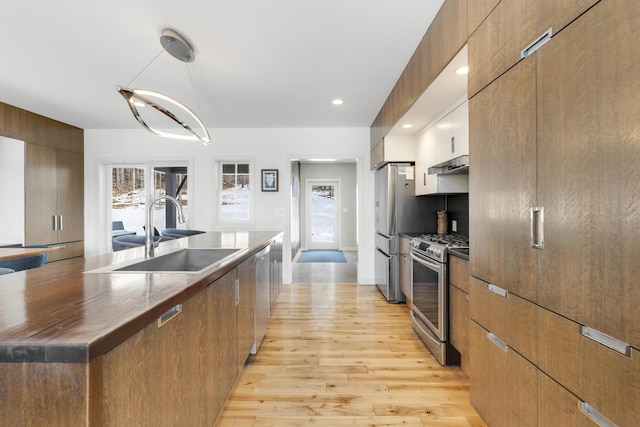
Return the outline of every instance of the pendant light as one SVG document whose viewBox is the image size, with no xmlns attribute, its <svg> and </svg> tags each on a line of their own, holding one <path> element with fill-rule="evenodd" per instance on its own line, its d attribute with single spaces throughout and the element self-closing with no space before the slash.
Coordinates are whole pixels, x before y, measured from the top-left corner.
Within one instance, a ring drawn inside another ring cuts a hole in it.
<svg viewBox="0 0 640 427">
<path fill-rule="evenodd" d="M 118 87 L 118 91 L 127 101 L 128 105 L 136 120 L 146 129 L 159 136 L 179 139 L 200 141 L 206 144 L 211 142 L 210 135 L 200 118 L 189 107 L 177 100 L 167 95 L 153 90 L 136 88 Z M 195 60 L 194 49 L 187 39 L 173 29 L 164 29 L 161 35 L 160 40 L 163 50 L 182 62 L 189 63 Z M 186 132 L 180 133 L 161 130 L 147 123 L 140 112 L 139 107 L 150 107 L 178 125 Z M 135 76 L 128 86 L 153 63 L 162 52 L 161 50 L 157 56 Z M 189 72 L 190 82 L 195 95 L 192 78 Z"/>
</svg>

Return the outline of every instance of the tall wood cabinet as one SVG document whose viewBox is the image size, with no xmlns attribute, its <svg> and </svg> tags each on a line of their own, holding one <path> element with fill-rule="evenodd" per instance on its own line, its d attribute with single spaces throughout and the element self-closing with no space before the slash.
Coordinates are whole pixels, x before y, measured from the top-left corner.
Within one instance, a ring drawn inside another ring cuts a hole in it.
<svg viewBox="0 0 640 427">
<path fill-rule="evenodd" d="M 49 253 L 48 257 L 50 261 L 83 255 L 84 221 L 84 178 L 83 167 L 84 139 L 83 130 L 0 102 L 0 135 L 25 141 L 25 245 L 51 245 L 60 246 L 60 250 Z"/>
<path fill-rule="evenodd" d="M 471 290 L 471 315 L 474 325 L 471 339 L 472 402 L 490 425 L 511 425 L 494 413 L 500 409 L 482 398 L 497 387 L 491 381 L 501 381 L 501 392 L 510 385 L 502 380 L 505 368 L 511 369 L 511 354 L 518 356 L 518 379 L 533 377 L 538 391 L 511 389 L 509 398 L 522 403 L 532 398 L 538 404 L 534 416 L 539 425 L 548 425 L 552 413 L 579 426 L 601 416 L 620 426 L 634 425 L 640 417 L 640 370 L 637 359 L 640 348 L 640 317 L 637 309 L 640 293 L 637 278 L 640 274 L 640 178 L 637 167 L 640 161 L 640 81 L 635 77 L 640 69 L 640 4 L 631 0 L 569 1 L 564 11 L 544 0 L 525 12 L 523 2 L 503 0 L 473 35 L 481 40 L 488 33 L 529 35 L 543 27 L 558 25 L 551 40 L 529 56 L 513 65 L 497 59 L 490 67 L 484 61 L 495 59 L 490 53 L 484 58 L 472 57 L 470 67 L 480 73 L 469 80 L 477 93 L 470 100 L 471 171 L 470 210 L 471 274 L 477 279 Z M 518 21 L 517 11 L 530 15 L 524 28 L 515 28 L 510 20 Z M 498 353 L 484 337 L 498 337 L 506 352 Z M 504 359 L 496 364 L 482 359 L 489 355 Z M 501 300 L 490 294 L 495 291 L 504 296 Z M 489 52 L 501 50 L 498 42 Z M 519 323 L 530 327 L 513 330 Z"/>
<path fill-rule="evenodd" d="M 30 245 L 60 245 L 61 250 L 49 254 L 50 261 L 83 255 L 84 220 L 83 185 L 84 178 L 82 154 L 26 142 L 25 192 L 25 244 Z"/>
</svg>

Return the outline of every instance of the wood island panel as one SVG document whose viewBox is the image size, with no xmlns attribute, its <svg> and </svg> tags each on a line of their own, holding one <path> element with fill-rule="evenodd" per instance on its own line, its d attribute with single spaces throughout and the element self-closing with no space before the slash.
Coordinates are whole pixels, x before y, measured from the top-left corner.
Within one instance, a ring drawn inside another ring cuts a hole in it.
<svg viewBox="0 0 640 427">
<path fill-rule="evenodd" d="M 86 259 L 71 259 L 0 277 L 0 377 L 4 382 L 0 390 L 0 425 L 23 426 L 69 426 L 140 425 L 141 419 L 150 425 L 213 425 L 238 375 L 237 312 L 235 293 L 236 266 L 251 257 L 279 236 L 280 232 L 211 232 L 163 243 L 155 256 L 185 247 L 228 247 L 236 244 L 239 250 L 235 257 L 202 274 L 84 273 L 85 271 L 133 260 L 144 259 L 144 247 Z M 184 310 L 158 329 L 157 318 L 179 303 Z"/>
</svg>

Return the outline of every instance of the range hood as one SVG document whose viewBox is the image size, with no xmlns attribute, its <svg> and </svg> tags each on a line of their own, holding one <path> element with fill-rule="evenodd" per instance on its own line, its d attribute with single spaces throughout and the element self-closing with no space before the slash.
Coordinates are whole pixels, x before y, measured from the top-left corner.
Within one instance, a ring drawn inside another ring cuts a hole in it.
<svg viewBox="0 0 640 427">
<path fill-rule="evenodd" d="M 464 155 L 452 159 L 429 168 L 428 169 L 428 174 L 431 175 L 460 174 L 468 174 L 469 164 L 469 155 Z"/>
</svg>

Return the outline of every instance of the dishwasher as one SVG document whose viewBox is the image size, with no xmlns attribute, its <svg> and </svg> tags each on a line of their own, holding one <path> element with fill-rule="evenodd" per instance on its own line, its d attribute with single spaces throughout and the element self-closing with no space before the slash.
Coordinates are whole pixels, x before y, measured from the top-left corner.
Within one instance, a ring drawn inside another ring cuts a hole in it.
<svg viewBox="0 0 640 427">
<path fill-rule="evenodd" d="M 270 247 L 269 245 L 255 255 L 256 277 L 256 291 L 255 314 L 255 341 L 251 353 L 256 354 L 262 343 L 268 327 L 270 319 L 271 292 L 270 289 Z"/>
</svg>

